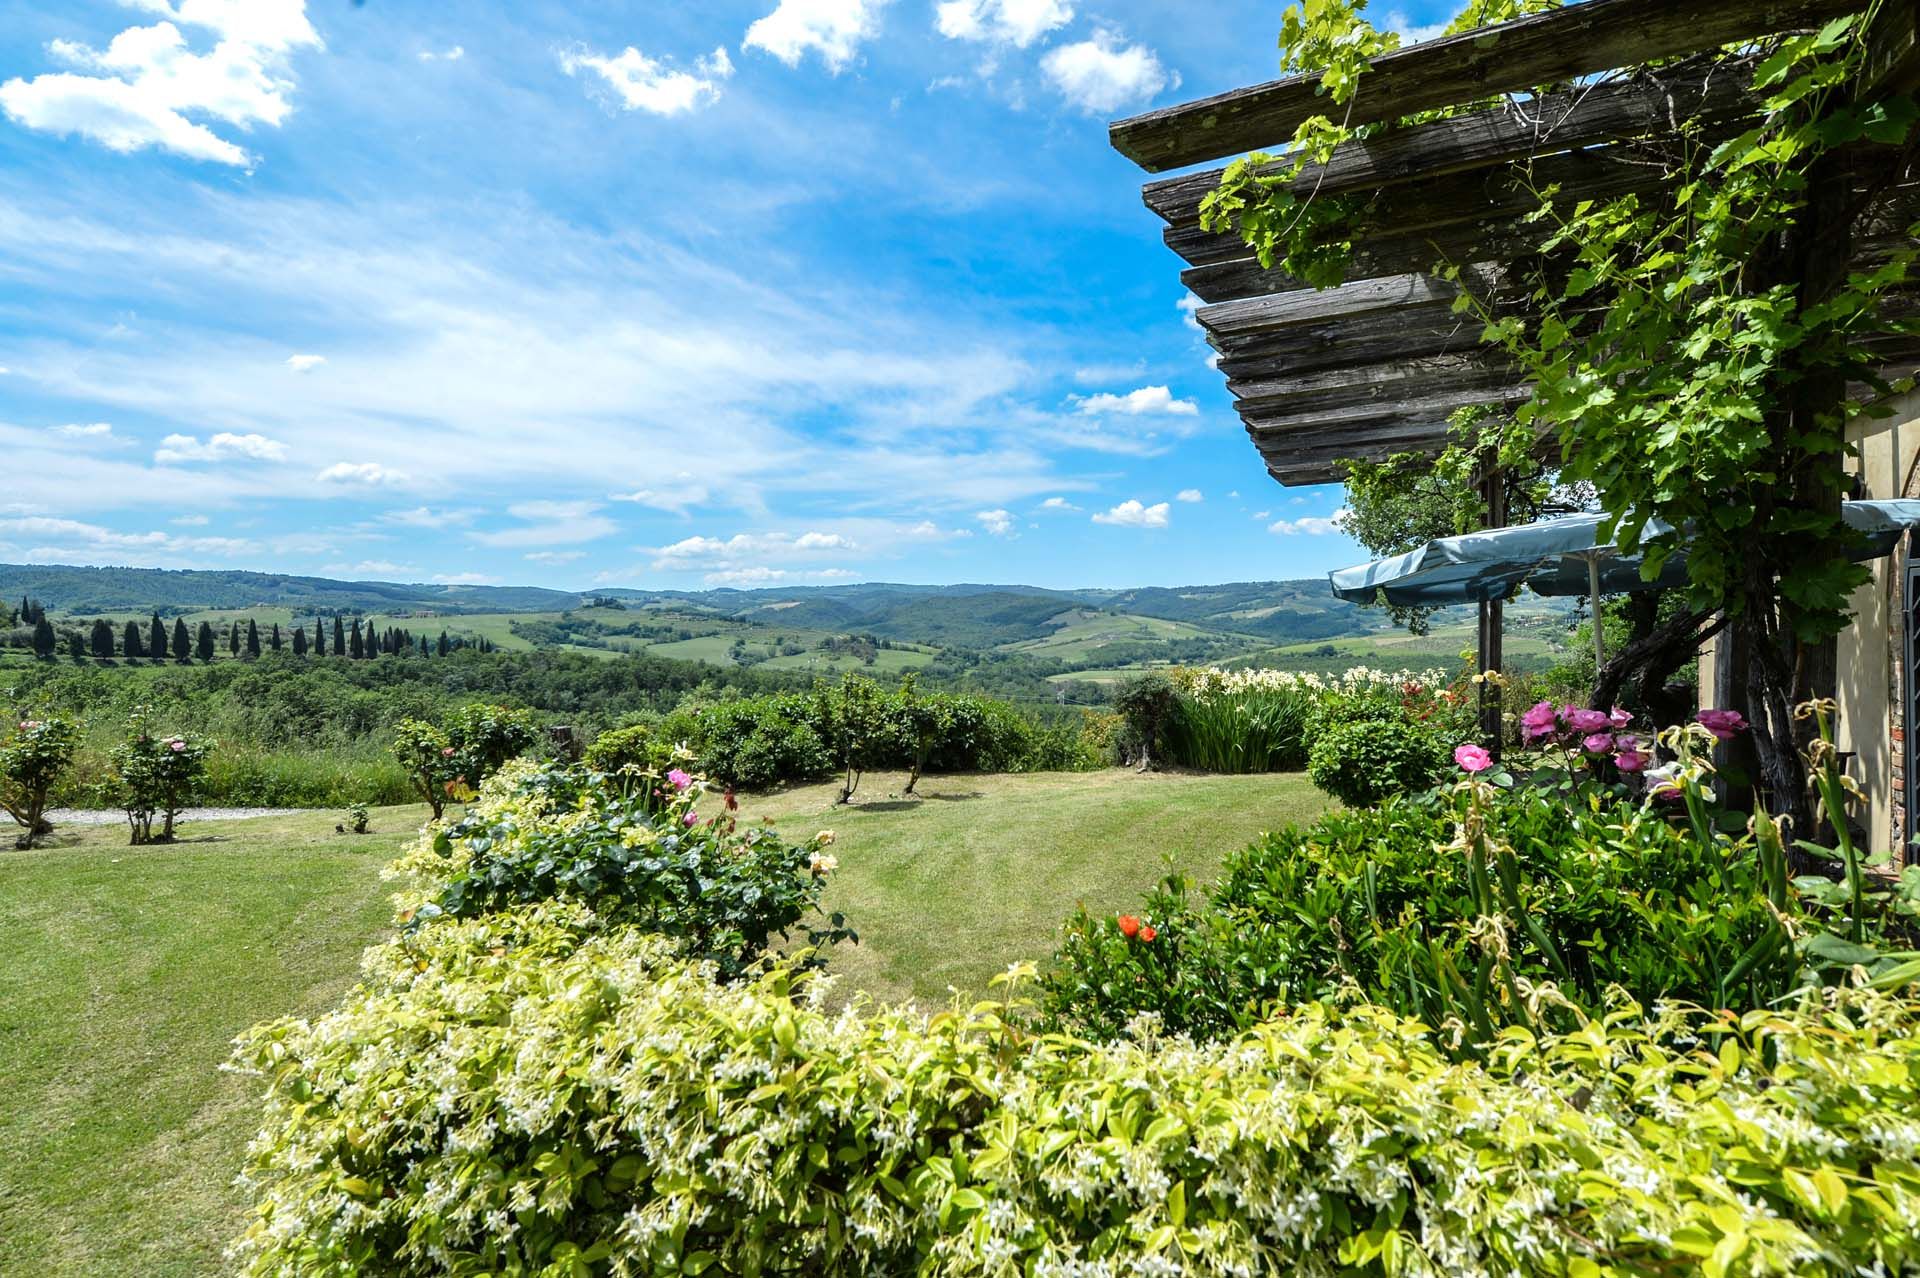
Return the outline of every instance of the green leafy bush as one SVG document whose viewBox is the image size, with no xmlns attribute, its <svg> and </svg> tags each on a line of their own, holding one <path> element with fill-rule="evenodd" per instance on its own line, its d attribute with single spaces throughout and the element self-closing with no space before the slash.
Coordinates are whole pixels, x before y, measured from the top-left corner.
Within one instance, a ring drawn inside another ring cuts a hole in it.
<svg viewBox="0 0 1920 1278">
<path fill-rule="evenodd" d="M 1140 1012 L 1155 1012 L 1169 1029 L 1217 1037 L 1257 1022 L 1268 1005 L 1321 998 L 1345 988 L 1433 1025 L 1457 1024 L 1469 1042 L 1484 1042 L 1501 1023 L 1569 1022 L 1564 1000 L 1596 1013 L 1613 985 L 1644 1002 L 1675 998 L 1709 1006 L 1758 1007 L 1796 987 L 1796 965 L 1787 953 L 1741 968 L 1743 957 L 1779 931 L 1769 889 L 1750 840 L 1705 843 L 1645 805 L 1569 806 L 1555 797 L 1522 791 L 1497 797 L 1485 819 L 1501 851 L 1483 871 L 1462 843 L 1462 797 L 1453 793 L 1330 814 L 1308 827 L 1271 833 L 1229 859 L 1210 902 L 1195 900 L 1184 881 L 1171 880 L 1137 912 L 1158 933 L 1152 945 L 1122 936 L 1114 919 L 1082 912 L 1071 921 L 1046 983 L 1046 1009 L 1055 1023 L 1100 1037 L 1119 1035 Z M 1550 982 L 1556 992 L 1543 1001 L 1529 995 Z"/>
<path fill-rule="evenodd" d="M 819 910 L 827 873 L 834 869 L 829 831 L 796 845 L 765 829 L 740 830 L 729 812 L 703 822 L 694 810 L 699 788 L 691 776 L 675 769 L 666 774 L 664 799 L 644 787 L 610 787 L 604 777 L 583 770 L 536 766 L 530 762 L 513 765 L 487 784 L 479 802 L 451 826 L 432 828 L 396 869 L 415 878 L 406 919 L 413 930 L 443 916 L 465 918 L 548 900 L 579 901 L 594 910 L 605 924 L 637 926 L 672 938 L 685 954 L 711 962 L 725 979 L 736 979 L 764 956 L 772 944 Z M 808 944 L 818 948 L 856 937 L 836 913 L 803 931 Z"/>
<path fill-rule="evenodd" d="M 1000 1003 L 939 1015 L 823 1011 L 824 986 L 780 971 L 729 987 L 638 930 L 602 927 L 577 905 L 553 905 L 437 925 L 369 953 L 365 983 L 333 1014 L 261 1026 L 240 1042 L 236 1064 L 261 1076 L 267 1109 L 244 1176 L 256 1208 L 233 1258 L 248 1275 L 634 1274 L 993 1275 L 1501 1274 L 1537 1278 L 1693 1273 L 1822 1278 L 1920 1269 L 1920 1004 L 1870 990 L 1831 994 L 1805 1007 L 1724 1018 L 1673 1008 L 1652 1016 L 1626 1006 L 1566 1037 L 1509 1032 L 1481 1063 L 1450 1060 L 1428 1028 L 1377 1009 L 1308 1006 L 1212 1046 L 1151 1037 L 1107 1046 L 1022 1032 Z"/>
<path fill-rule="evenodd" d="M 1241 774 L 1302 770 L 1307 764 L 1308 726 L 1314 712 L 1311 695 L 1301 690 L 1273 690 L 1207 696 L 1181 695 L 1166 730 L 1164 749 L 1169 760 L 1182 766 L 1216 773 Z"/>
<path fill-rule="evenodd" d="M 428 803 L 436 820 L 442 817 L 448 799 L 467 800 L 481 784 L 511 760 L 533 749 L 540 742 L 536 718 L 532 712 L 494 705 L 473 704 L 460 707 L 449 716 L 445 728 L 410 717 L 395 725 L 392 752 L 395 761 L 405 770 L 416 793 Z"/>
<path fill-rule="evenodd" d="M 23 830 L 15 842 L 19 849 L 31 848 L 38 838 L 52 830 L 44 818 L 50 794 L 59 778 L 72 766 L 79 734 L 73 724 L 61 718 L 22 719 L 0 747 L 0 805 Z"/>
<path fill-rule="evenodd" d="M 1113 710 L 1125 721 L 1127 747 L 1144 770 L 1151 765 L 1155 756 L 1161 752 L 1165 735 L 1176 713 L 1177 695 L 1172 683 L 1165 674 L 1155 671 L 1131 677 L 1121 684 L 1112 701 Z"/>
<path fill-rule="evenodd" d="M 1308 755 L 1308 776 L 1315 786 L 1349 807 L 1369 807 L 1397 795 L 1414 794 L 1431 788 L 1447 775 L 1455 743 L 1434 725 L 1395 705 L 1328 706 L 1314 716 L 1313 739 Z"/>
<path fill-rule="evenodd" d="M 129 723 L 127 739 L 114 751 L 113 762 L 133 845 L 172 842 L 177 817 L 198 793 L 207 772 L 207 761 L 214 748 L 210 741 L 177 733 L 163 733 L 153 729 L 149 715 L 137 710 Z M 156 817 L 162 822 L 157 835 L 152 826 Z"/>
</svg>

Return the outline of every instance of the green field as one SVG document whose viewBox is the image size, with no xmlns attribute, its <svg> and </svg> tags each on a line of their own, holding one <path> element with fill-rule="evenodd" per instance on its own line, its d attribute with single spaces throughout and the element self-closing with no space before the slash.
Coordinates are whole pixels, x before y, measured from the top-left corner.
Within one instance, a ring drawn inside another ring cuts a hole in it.
<svg viewBox="0 0 1920 1278">
<path fill-rule="evenodd" d="M 218 1272 L 221 1247 L 240 1228 L 244 1203 L 232 1183 L 254 1124 L 251 1083 L 218 1071 L 233 1036 L 260 1020 L 327 1009 L 353 982 L 359 951 L 384 933 L 389 887 L 377 874 L 425 816 L 423 808 L 377 809 L 371 837 L 335 835 L 331 813 L 184 827 L 181 845 L 130 850 L 117 826 L 59 833 L 51 849 L 0 853 L 0 922 L 18 958 L 0 973 L 0 1075 L 8 1084 L 0 1115 L 0 1272 L 71 1277 L 174 1278 Z M 1103 911 L 1133 900 L 1165 872 L 1162 857 L 1201 877 L 1262 829 L 1312 816 L 1324 803 L 1299 777 L 1197 777 L 1111 773 L 927 778 L 920 799 L 899 799 L 900 776 L 870 775 L 852 807 L 833 808 L 830 785 L 746 799 L 746 817 L 771 817 L 798 839 L 832 827 L 840 860 L 827 903 L 848 913 L 863 941 L 831 956 L 853 990 L 944 1004 L 950 985 L 975 992 L 1010 962 L 1049 955 L 1063 920 L 1079 900 Z"/>
<path fill-rule="evenodd" d="M 1185 639 L 1221 639 L 1221 633 L 1188 623 L 1138 615 L 1104 613 L 1083 609 L 1064 612 L 1051 621 L 1052 632 L 1044 637 L 1001 645 L 999 650 L 1076 662 L 1098 660 L 1102 650 L 1121 643 L 1146 643 Z M 1247 648 L 1256 647 L 1258 640 L 1247 639 Z"/>
</svg>

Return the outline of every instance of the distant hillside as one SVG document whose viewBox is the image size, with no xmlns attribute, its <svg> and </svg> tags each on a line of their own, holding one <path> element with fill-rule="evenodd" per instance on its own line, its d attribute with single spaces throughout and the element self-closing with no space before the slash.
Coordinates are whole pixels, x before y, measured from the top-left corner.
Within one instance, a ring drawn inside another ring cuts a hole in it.
<svg viewBox="0 0 1920 1278">
<path fill-rule="evenodd" d="M 412 611 L 451 613 L 558 611 L 585 602 L 582 595 L 540 588 L 341 581 L 323 578 L 249 572 L 37 565 L 0 565 L 0 598 L 16 601 L 25 594 L 54 610 L 79 615 L 157 610 L 169 612 L 285 606 L 299 612 L 396 613 Z"/>
</svg>

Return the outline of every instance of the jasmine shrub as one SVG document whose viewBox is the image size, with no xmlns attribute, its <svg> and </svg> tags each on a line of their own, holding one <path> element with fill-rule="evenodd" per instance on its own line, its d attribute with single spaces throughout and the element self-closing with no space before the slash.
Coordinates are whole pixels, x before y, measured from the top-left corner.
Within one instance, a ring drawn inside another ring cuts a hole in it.
<svg viewBox="0 0 1920 1278">
<path fill-rule="evenodd" d="M 243 1274 L 1219 1274 L 1603 1275 L 1672 1272 L 1802 1275 L 1915 1272 L 1920 1256 L 1920 1003 L 1870 991 L 1832 993 L 1797 1009 L 1726 1017 L 1621 1006 L 1572 1034 L 1538 1039 L 1509 1028 L 1483 1064 L 1451 1062 L 1421 1025 L 1378 1008 L 1308 1005 L 1217 1044 L 1161 1039 L 1143 1022 L 1133 1039 L 1104 1045 L 1022 1031 L 1011 1000 L 929 1016 L 901 1009 L 827 1011 L 831 979 L 775 970 L 729 986 L 654 934 L 604 925 L 579 904 L 550 903 L 433 925 L 367 953 L 364 983 L 331 1015 L 258 1027 L 238 1043 L 236 1064 L 264 1082 L 266 1113 L 245 1174 L 257 1211 L 232 1256 Z"/>
</svg>

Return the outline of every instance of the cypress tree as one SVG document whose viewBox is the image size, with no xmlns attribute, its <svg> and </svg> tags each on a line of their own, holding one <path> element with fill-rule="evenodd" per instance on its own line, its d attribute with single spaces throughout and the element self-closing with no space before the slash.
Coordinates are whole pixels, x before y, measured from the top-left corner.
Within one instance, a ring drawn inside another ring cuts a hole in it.
<svg viewBox="0 0 1920 1278">
<path fill-rule="evenodd" d="M 325 631 L 321 620 L 317 617 L 314 624 L 313 649 L 316 656 L 326 656 L 327 648 L 325 640 Z"/>
<path fill-rule="evenodd" d="M 345 656 L 348 652 L 343 621 L 337 613 L 333 620 L 332 650 L 335 656 Z"/>
<path fill-rule="evenodd" d="M 297 626 L 293 629 L 292 638 L 292 651 L 295 657 L 305 657 L 309 647 L 305 628 Z"/>
<path fill-rule="evenodd" d="M 172 655 L 177 662 L 188 662 L 191 658 L 192 641 L 183 618 L 177 618 L 172 633 Z"/>
<path fill-rule="evenodd" d="M 216 640 L 214 630 L 209 622 L 203 621 L 199 627 L 197 648 L 199 659 L 204 663 L 210 663 L 213 659 L 216 647 Z"/>
<path fill-rule="evenodd" d="M 69 655 L 76 664 L 83 663 L 88 655 L 86 641 L 78 630 L 67 632 L 67 639 Z"/>
<path fill-rule="evenodd" d="M 139 659 L 145 655 L 141 626 L 136 621 L 128 621 L 125 625 L 122 641 L 123 654 L 128 660 Z"/>
<path fill-rule="evenodd" d="M 282 649 L 282 638 L 280 628 L 277 623 L 272 623 L 269 641 L 269 649 L 278 654 Z"/>
<path fill-rule="evenodd" d="M 148 635 L 147 654 L 153 658 L 163 660 L 167 657 L 169 648 L 167 630 L 157 611 L 152 616 Z"/>
<path fill-rule="evenodd" d="M 112 659 L 115 654 L 113 628 L 109 622 L 102 620 L 95 620 L 92 626 L 90 639 L 91 655 L 100 659 Z"/>
<path fill-rule="evenodd" d="M 246 650 L 248 658 L 258 658 L 261 654 L 261 643 L 257 625 L 250 617 L 247 623 Z"/>
<path fill-rule="evenodd" d="M 34 625 L 32 644 L 34 652 L 40 659 L 52 659 L 56 648 L 56 636 L 49 622 L 42 616 Z"/>
<path fill-rule="evenodd" d="M 27 597 L 23 595 L 17 610 L 16 618 L 19 625 L 28 626 L 35 624 L 32 614 L 32 601 Z"/>
<path fill-rule="evenodd" d="M 359 621 L 356 617 L 352 624 L 348 650 L 351 658 L 359 659 L 364 657 L 364 645 Z"/>
<path fill-rule="evenodd" d="M 240 650 L 240 634 L 238 620 L 229 623 L 228 638 L 229 652 L 231 656 L 238 657 Z"/>
<path fill-rule="evenodd" d="M 438 655 L 442 657 L 448 656 L 451 649 L 449 637 L 447 632 L 443 629 L 440 634 L 437 647 Z"/>
</svg>

